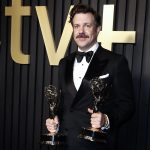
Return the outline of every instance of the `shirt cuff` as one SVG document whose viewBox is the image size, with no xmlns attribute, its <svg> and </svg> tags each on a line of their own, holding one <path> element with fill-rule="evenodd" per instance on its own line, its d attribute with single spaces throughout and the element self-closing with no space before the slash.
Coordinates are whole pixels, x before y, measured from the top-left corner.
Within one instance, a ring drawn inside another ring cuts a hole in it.
<svg viewBox="0 0 150 150">
<path fill-rule="evenodd" d="M 108 116 L 105 114 L 104 114 L 106 119 L 105 123 L 101 128 L 101 130 L 108 130 L 110 128 L 110 124 Z"/>
</svg>

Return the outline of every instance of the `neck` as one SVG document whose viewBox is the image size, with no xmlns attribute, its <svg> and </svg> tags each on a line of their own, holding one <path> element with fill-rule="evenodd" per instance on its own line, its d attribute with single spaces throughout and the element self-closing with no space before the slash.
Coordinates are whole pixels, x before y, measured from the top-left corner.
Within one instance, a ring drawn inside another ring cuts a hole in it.
<svg viewBox="0 0 150 150">
<path fill-rule="evenodd" d="M 82 48 L 78 47 L 78 51 L 86 52 L 90 50 L 95 49 L 93 48 L 97 45 L 95 44 L 98 44 L 97 40 L 96 42 L 91 45 L 91 46 L 86 48 Z"/>
</svg>

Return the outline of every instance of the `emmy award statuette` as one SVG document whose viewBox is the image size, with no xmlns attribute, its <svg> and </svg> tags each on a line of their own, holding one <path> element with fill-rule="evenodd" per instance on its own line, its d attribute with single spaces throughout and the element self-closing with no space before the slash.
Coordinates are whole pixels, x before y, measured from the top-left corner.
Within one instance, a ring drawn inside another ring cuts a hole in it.
<svg viewBox="0 0 150 150">
<path fill-rule="evenodd" d="M 59 103 L 59 97 L 60 93 L 55 86 L 51 85 L 49 85 L 45 87 L 44 92 L 46 98 L 48 103 L 49 107 L 50 116 L 48 116 L 52 119 L 54 119 L 56 115 Z M 56 130 L 57 130 L 56 133 L 52 133 L 44 134 L 41 135 L 41 141 L 40 139 L 41 144 L 52 145 L 52 146 L 57 145 L 64 144 L 65 142 L 65 135 L 61 133 L 58 132 L 59 125 L 58 127 L 57 125 Z"/>
<path fill-rule="evenodd" d="M 102 105 L 105 100 L 105 97 L 108 85 L 107 84 L 105 81 L 105 78 L 96 77 L 91 80 L 90 81 L 90 87 L 92 92 L 93 98 L 94 96 L 93 107 L 93 111 L 94 113 L 98 112 L 98 104 Z M 100 128 L 94 128 L 90 127 L 88 128 L 82 128 L 80 133 L 79 138 L 87 140 L 96 142 L 107 143 L 107 132 L 104 131 Z"/>
</svg>

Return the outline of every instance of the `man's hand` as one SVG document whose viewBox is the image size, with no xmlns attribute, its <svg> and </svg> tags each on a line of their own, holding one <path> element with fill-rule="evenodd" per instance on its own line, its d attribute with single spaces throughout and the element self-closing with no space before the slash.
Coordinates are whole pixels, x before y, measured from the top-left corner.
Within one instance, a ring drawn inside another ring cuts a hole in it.
<svg viewBox="0 0 150 150">
<path fill-rule="evenodd" d="M 91 115 L 91 126 L 94 128 L 100 128 L 104 126 L 105 126 L 107 119 L 106 115 L 100 112 L 93 113 L 93 110 L 89 108 L 88 107 L 88 111 Z"/>
<path fill-rule="evenodd" d="M 52 119 L 48 118 L 46 121 L 46 126 L 49 132 L 54 133 L 56 133 L 58 130 L 59 121 L 57 116 L 56 115 L 54 119 Z"/>
</svg>

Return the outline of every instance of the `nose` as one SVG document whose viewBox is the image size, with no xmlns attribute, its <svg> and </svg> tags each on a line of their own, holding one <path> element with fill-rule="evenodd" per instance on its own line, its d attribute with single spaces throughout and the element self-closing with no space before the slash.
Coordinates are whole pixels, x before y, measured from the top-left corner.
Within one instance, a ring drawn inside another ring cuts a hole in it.
<svg viewBox="0 0 150 150">
<path fill-rule="evenodd" d="M 84 31 L 84 27 L 82 26 L 80 26 L 79 31 L 79 33 L 83 33 Z"/>
</svg>

